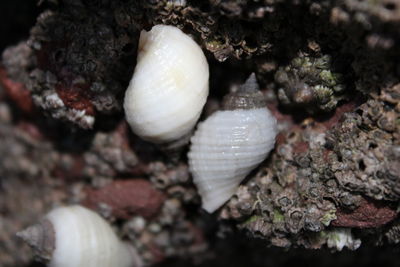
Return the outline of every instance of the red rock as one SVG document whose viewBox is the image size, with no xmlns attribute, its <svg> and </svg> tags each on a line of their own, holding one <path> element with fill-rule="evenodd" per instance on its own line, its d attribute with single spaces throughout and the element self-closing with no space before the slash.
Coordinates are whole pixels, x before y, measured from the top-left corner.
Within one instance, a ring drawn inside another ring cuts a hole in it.
<svg viewBox="0 0 400 267">
<path fill-rule="evenodd" d="M 388 223 L 393 220 L 397 217 L 397 213 L 395 209 L 393 209 L 383 202 L 378 201 L 369 199 L 364 199 L 361 204 L 358 208 L 354 210 L 349 212 L 339 208 L 336 213 L 337 219 L 332 222 L 332 226 L 346 227 L 357 228 L 372 228 L 379 227 Z"/>
<path fill-rule="evenodd" d="M 63 102 L 65 106 L 78 110 L 85 110 L 87 115 L 94 115 L 94 106 L 90 100 L 90 96 L 88 92 L 89 90 L 89 85 L 85 84 L 81 85 L 77 85 L 65 86 L 64 84 L 58 83 L 56 86 L 56 91 L 58 95 Z"/>
<path fill-rule="evenodd" d="M 156 245 L 157 244 L 152 243 L 150 244 L 149 244 L 147 248 L 148 248 L 151 253 L 153 257 L 152 262 L 152 264 L 160 263 L 164 261 L 165 257 L 165 255 L 161 248 Z"/>
<path fill-rule="evenodd" d="M 26 114 L 30 114 L 34 113 L 35 109 L 31 95 L 30 91 L 26 88 L 24 84 L 14 81 L 9 78 L 5 69 L 0 67 L 0 83 L 4 88 L 8 96 L 17 106 L 20 109 Z"/>
<path fill-rule="evenodd" d="M 127 219 L 135 215 L 140 215 L 146 218 L 150 218 L 156 216 L 160 209 L 165 199 L 164 194 L 155 188 L 153 186 L 149 181 L 142 179 L 135 179 L 131 180 L 117 180 L 99 189 L 86 189 L 86 197 L 82 204 L 90 208 L 95 209 L 102 203 L 106 204 L 112 208 L 112 213 L 116 218 Z"/>
<path fill-rule="evenodd" d="M 329 160 L 330 155 L 334 153 L 334 152 L 331 151 L 327 149 L 325 150 L 323 150 L 323 156 L 322 154 L 324 161 L 328 162 Z"/>
<path fill-rule="evenodd" d="M 123 140 L 123 145 L 125 148 L 130 150 L 129 135 L 129 127 L 127 122 L 125 121 L 127 120 L 122 120 L 117 127 L 116 126 L 115 132 L 120 135 L 122 140 Z"/>
<path fill-rule="evenodd" d="M 277 103 L 268 103 L 267 106 L 270 111 L 271 111 L 272 115 L 276 118 L 278 122 L 286 122 L 291 125 L 294 125 L 295 123 L 293 118 L 291 115 L 282 113 L 279 111 Z"/>
<path fill-rule="evenodd" d="M 305 152 L 308 151 L 309 147 L 309 144 L 306 142 L 300 142 L 293 144 L 293 153 L 296 154 L 300 154 Z"/>
<path fill-rule="evenodd" d="M 321 123 L 325 126 L 325 127 L 329 129 L 333 127 L 339 122 L 342 117 L 344 113 L 353 111 L 357 106 L 357 102 L 355 101 L 351 101 L 337 107 L 332 117 L 331 117 L 327 120 Z"/>
<path fill-rule="evenodd" d="M 42 141 L 45 140 L 45 136 L 41 130 L 33 123 L 29 121 L 20 121 L 19 123 L 18 121 L 17 127 L 28 134 L 30 136 L 36 140 Z"/>
<path fill-rule="evenodd" d="M 72 160 L 72 164 L 69 166 L 63 166 L 61 161 L 58 162 L 55 167 L 51 172 L 53 176 L 61 179 L 67 181 L 74 181 L 78 180 L 82 178 L 82 172 L 84 168 L 85 165 L 84 160 L 82 155 L 75 155 L 71 154 Z"/>
<path fill-rule="evenodd" d="M 202 229 L 195 225 L 190 222 L 187 222 L 187 226 L 193 234 L 194 237 L 193 244 L 196 245 L 204 244 L 205 243 L 205 239 L 204 234 L 202 230 Z"/>
<path fill-rule="evenodd" d="M 68 46 L 68 42 L 44 42 L 41 49 L 35 53 L 39 69 L 51 71 L 60 81 L 56 84 L 56 92 L 66 107 L 78 110 L 85 110 L 87 115 L 94 115 L 95 109 L 91 100 L 93 96 L 89 89 L 90 87 L 90 83 L 73 84 L 73 81 L 78 77 L 54 59 L 54 56 L 52 56 L 52 52 L 65 47 Z"/>
<path fill-rule="evenodd" d="M 148 165 L 148 164 L 143 163 L 139 161 L 139 163 L 134 166 L 129 172 L 129 174 L 135 177 L 142 176 L 149 173 L 150 171 Z"/>
<path fill-rule="evenodd" d="M 278 146 L 284 144 L 286 142 L 286 138 L 284 133 L 280 132 L 276 137 L 276 146 Z"/>
</svg>

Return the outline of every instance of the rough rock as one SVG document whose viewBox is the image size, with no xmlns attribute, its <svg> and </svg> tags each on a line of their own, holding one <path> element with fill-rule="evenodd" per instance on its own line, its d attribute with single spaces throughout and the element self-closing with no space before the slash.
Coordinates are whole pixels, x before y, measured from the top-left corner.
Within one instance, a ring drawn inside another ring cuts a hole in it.
<svg viewBox="0 0 400 267">
<path fill-rule="evenodd" d="M 150 182 L 142 179 L 135 179 L 131 180 L 115 180 L 111 183 L 99 189 L 95 189 L 87 188 L 86 193 L 87 197 L 83 200 L 83 204 L 95 210 L 101 209 L 104 204 L 111 210 L 111 214 L 117 218 L 122 219 L 128 219 L 135 215 L 139 215 L 148 218 L 157 216 L 164 201 L 165 197 L 160 191 L 154 188 Z"/>
</svg>

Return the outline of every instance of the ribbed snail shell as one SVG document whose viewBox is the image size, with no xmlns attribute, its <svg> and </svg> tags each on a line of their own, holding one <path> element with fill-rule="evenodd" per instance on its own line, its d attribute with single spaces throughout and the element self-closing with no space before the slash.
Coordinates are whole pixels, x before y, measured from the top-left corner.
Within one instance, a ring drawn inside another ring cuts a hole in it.
<svg viewBox="0 0 400 267">
<path fill-rule="evenodd" d="M 253 169 L 262 162 L 273 148 L 277 131 L 276 120 L 267 108 L 263 95 L 259 92 L 257 82 L 253 73 L 243 86 L 239 88 L 237 92 L 227 95 L 224 100 L 222 111 L 217 111 L 199 125 L 195 134 L 191 139 L 191 145 L 189 155 L 189 166 L 195 183 L 202 198 L 202 205 L 205 210 L 212 213 L 227 201 L 235 192 L 239 184 L 249 173 Z"/>
<path fill-rule="evenodd" d="M 48 266 L 55 267 L 132 267 L 141 265 L 139 258 L 134 249 L 130 244 L 120 241 L 108 223 L 97 214 L 90 210 L 81 206 L 75 205 L 76 206 L 63 207 L 55 209 L 48 213 L 40 223 L 32 226 L 17 234 L 34 248 L 39 257 L 48 261 Z"/>
<path fill-rule="evenodd" d="M 174 26 L 156 25 L 148 32 L 142 31 L 140 36 L 138 58 L 136 68 L 125 95 L 124 107 L 127 120 L 134 132 L 143 139 L 156 143 L 167 143 L 178 139 L 188 134 L 194 127 L 199 117 L 208 95 L 209 88 L 208 84 L 209 74 L 208 64 L 203 52 L 199 46 L 190 37 Z"/>
</svg>

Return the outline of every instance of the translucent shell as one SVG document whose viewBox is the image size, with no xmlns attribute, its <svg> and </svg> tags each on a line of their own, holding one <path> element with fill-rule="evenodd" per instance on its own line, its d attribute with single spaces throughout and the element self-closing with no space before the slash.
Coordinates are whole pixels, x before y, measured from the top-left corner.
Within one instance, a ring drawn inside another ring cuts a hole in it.
<svg viewBox="0 0 400 267">
<path fill-rule="evenodd" d="M 124 107 L 127 120 L 134 132 L 144 139 L 156 143 L 166 143 L 176 140 L 189 133 L 195 125 L 199 117 L 208 95 L 209 89 L 208 81 L 209 77 L 208 63 L 201 48 L 191 38 L 176 27 L 164 25 L 156 25 L 149 32 L 143 31 L 140 36 L 138 58 L 134 74 L 125 95 Z"/>
</svg>

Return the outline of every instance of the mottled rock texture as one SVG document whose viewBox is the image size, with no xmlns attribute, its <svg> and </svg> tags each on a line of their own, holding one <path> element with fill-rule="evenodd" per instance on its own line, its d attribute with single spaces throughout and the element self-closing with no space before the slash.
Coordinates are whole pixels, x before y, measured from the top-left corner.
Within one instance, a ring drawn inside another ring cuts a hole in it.
<svg viewBox="0 0 400 267">
<path fill-rule="evenodd" d="M 216 265 L 223 260 L 240 265 L 241 261 L 234 262 L 235 254 L 247 253 L 252 263 L 283 262 L 282 257 L 257 257 L 258 248 L 268 246 L 311 249 L 328 247 L 333 250 L 361 248 L 360 258 L 375 257 L 375 253 L 364 252 L 365 245 L 399 246 L 400 238 L 400 220 L 398 214 L 400 199 L 400 43 L 400 3 L 388 0 L 368 1 L 294 1 L 272 0 L 249 1 L 121 0 L 49 0 L 40 2 L 42 10 L 25 41 L 11 45 L 2 52 L 0 74 L 0 239 L 0 266 L 29 266 L 31 255 L 28 248 L 14 238 L 14 233 L 36 221 L 52 207 L 72 203 L 86 203 L 112 223 L 119 234 L 133 243 L 148 266 L 177 256 L 198 263 L 217 258 Z M 139 139 L 127 127 L 121 107 L 124 94 L 135 66 L 138 37 L 141 30 L 148 30 L 155 24 L 175 25 L 191 36 L 204 50 L 210 65 L 210 95 L 202 119 L 219 109 L 223 96 L 243 82 L 251 72 L 255 72 L 269 107 L 277 119 L 280 132 L 273 152 L 241 185 L 234 196 L 215 214 L 209 215 L 200 209 L 200 199 L 192 182 L 185 155 L 174 157 L 157 147 Z M 246 241 L 236 240 L 238 231 L 247 235 Z M 225 243 L 218 238 L 232 236 Z M 327 262 L 322 260 L 320 266 L 331 266 Z"/>
</svg>

